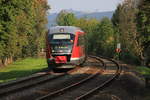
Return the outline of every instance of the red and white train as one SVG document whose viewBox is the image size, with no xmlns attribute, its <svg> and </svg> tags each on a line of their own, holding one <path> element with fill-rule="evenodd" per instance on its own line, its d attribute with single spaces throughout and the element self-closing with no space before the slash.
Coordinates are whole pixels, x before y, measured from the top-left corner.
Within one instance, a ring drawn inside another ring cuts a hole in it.
<svg viewBox="0 0 150 100">
<path fill-rule="evenodd" d="M 46 55 L 47 59 L 48 67 L 52 69 L 54 68 L 61 67 L 56 65 L 64 65 L 69 64 L 78 65 L 82 64 L 85 60 L 86 56 L 86 45 L 85 47 L 86 41 L 85 36 L 85 32 L 83 32 L 80 28 L 72 26 L 55 26 L 50 28 L 46 37 Z"/>
</svg>

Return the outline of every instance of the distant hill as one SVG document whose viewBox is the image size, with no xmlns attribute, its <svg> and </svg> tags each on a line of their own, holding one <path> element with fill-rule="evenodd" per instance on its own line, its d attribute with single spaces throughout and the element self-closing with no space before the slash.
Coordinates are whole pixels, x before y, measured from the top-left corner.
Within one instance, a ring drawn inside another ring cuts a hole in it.
<svg viewBox="0 0 150 100">
<path fill-rule="evenodd" d="M 113 15 L 114 11 L 100 12 L 84 12 L 71 10 L 67 10 L 67 12 L 71 12 L 74 13 L 77 18 L 83 18 L 81 17 L 91 18 L 102 19 L 103 17 L 107 17 L 111 19 L 112 15 Z M 47 16 L 48 18 L 48 27 L 53 26 L 51 25 L 56 25 L 56 18 L 58 14 L 59 13 L 51 13 Z"/>
</svg>

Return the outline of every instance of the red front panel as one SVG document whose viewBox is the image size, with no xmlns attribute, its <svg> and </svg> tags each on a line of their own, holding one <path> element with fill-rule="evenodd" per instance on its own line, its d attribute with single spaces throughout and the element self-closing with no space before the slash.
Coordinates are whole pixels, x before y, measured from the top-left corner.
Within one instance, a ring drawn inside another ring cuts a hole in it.
<svg viewBox="0 0 150 100">
<path fill-rule="evenodd" d="M 65 56 L 56 56 L 55 59 L 55 63 L 67 63 L 67 57 Z"/>
</svg>

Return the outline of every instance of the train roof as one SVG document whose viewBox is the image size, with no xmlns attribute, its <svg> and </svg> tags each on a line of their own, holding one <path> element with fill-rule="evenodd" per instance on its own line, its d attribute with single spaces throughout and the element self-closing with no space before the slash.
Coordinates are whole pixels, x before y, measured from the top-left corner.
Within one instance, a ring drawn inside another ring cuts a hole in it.
<svg viewBox="0 0 150 100">
<path fill-rule="evenodd" d="M 49 30 L 49 34 L 58 33 L 68 33 L 75 34 L 76 31 L 79 30 L 77 31 L 82 31 L 83 32 L 80 28 L 73 26 L 54 26 L 56 27 L 51 27 Z M 62 28 L 63 31 L 61 31 Z"/>
</svg>

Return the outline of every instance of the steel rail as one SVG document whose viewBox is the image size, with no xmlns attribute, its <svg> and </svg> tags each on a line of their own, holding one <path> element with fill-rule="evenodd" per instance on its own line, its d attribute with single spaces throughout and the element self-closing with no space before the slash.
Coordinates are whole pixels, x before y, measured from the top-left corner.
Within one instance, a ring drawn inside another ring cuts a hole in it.
<svg viewBox="0 0 150 100">
<path fill-rule="evenodd" d="M 63 92 L 74 87 L 82 84 L 91 79 L 92 79 L 98 75 L 99 75 L 100 71 L 96 71 L 98 72 L 95 72 L 95 74 L 91 75 L 88 77 L 74 84 L 72 84 L 69 86 L 61 89 L 53 92 L 41 97 L 36 99 L 37 100 L 44 100 L 48 98 L 52 98 L 51 97 Z M 105 70 L 106 67 L 106 64 L 99 58 L 97 58 L 99 57 L 89 56 L 96 59 L 101 62 Z"/>
<path fill-rule="evenodd" d="M 93 94 L 97 91 L 104 88 L 114 81 L 114 79 L 115 81 L 117 77 L 118 78 L 121 72 L 122 68 L 121 67 L 115 60 L 108 58 L 100 56 L 100 57 L 108 60 L 114 62 L 112 63 L 116 64 L 117 68 L 117 70 L 114 75 L 102 84 L 88 92 L 83 95 L 80 96 L 75 99 L 76 100 L 83 100 L 87 97 Z"/>
<path fill-rule="evenodd" d="M 67 87 L 61 89 L 53 92 L 49 94 L 42 97 L 35 99 L 38 100 L 44 100 L 58 94 L 67 90 L 74 87 L 79 85 L 95 77 L 99 74 L 99 71 L 95 73 L 96 74 L 91 75 L 85 79 L 82 80 L 78 82 Z"/>
<path fill-rule="evenodd" d="M 44 71 L 46 71 L 46 69 L 44 69 L 42 70 L 37 72 L 29 76 L 21 78 L 20 79 L 11 81 L 12 82 L 2 83 L 0 85 L 0 91 L 3 87 L 4 88 L 18 84 L 22 83 L 26 81 L 29 81 L 33 79 L 39 78 L 44 76 L 49 75 L 49 73 Z M 41 74 L 37 74 L 41 72 L 45 72 L 45 73 Z"/>
<path fill-rule="evenodd" d="M 32 84 L 23 85 L 19 87 L 17 87 L 17 85 L 20 83 L 28 81 L 27 82 L 29 81 L 27 80 L 33 80 L 33 81 L 37 79 L 43 77 L 41 76 L 42 77 L 37 77 L 25 80 L 25 79 L 22 81 L 17 82 L 19 83 L 13 83 L 13 85 L 12 87 L 11 84 L 5 85 L 8 87 L 4 88 L 5 84 L 3 87 L 2 91 L 0 91 L 0 97 L 7 95 L 11 93 L 12 93 L 26 89 L 34 86 L 37 85 L 44 83 L 48 81 L 56 79 L 64 76 L 68 74 L 63 73 L 65 74 L 63 74 L 56 76 L 50 77 L 43 80 L 38 81 L 37 83 L 37 81 L 30 83 Z M 8 89 L 15 86 L 14 85 L 16 86 L 16 87 L 17 88 L 12 89 Z"/>
<path fill-rule="evenodd" d="M 18 84 L 22 83 L 26 81 L 30 81 L 30 80 L 39 78 L 44 76 L 47 75 L 46 73 L 44 74 L 35 74 L 32 76 L 27 77 L 19 79 L 19 80 L 14 81 L 6 83 L 4 83 L 0 84 L 0 90 L 4 88 Z"/>
<path fill-rule="evenodd" d="M 89 55 L 89 57 L 94 58 L 98 60 L 103 64 L 101 65 L 105 68 L 103 69 L 106 69 L 106 65 L 104 61 L 99 57 L 91 55 Z"/>
</svg>

